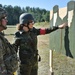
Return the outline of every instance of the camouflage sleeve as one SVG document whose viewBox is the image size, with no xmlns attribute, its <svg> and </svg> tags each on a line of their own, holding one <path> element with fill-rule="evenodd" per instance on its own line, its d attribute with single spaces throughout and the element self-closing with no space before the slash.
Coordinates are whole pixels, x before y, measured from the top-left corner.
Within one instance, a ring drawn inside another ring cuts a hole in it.
<svg viewBox="0 0 75 75">
<path fill-rule="evenodd" d="M 5 65 L 3 59 L 3 55 L 4 51 L 3 53 L 4 48 L 3 47 L 2 40 L 0 38 L 0 75 L 7 75 L 7 71 L 5 67 Z"/>
</svg>

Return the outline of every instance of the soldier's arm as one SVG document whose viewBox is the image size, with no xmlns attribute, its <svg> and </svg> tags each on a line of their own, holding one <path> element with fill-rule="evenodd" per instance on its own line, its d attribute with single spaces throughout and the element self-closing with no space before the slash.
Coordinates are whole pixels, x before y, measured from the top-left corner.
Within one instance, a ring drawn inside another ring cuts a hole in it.
<svg viewBox="0 0 75 75">
<path fill-rule="evenodd" d="M 59 29 L 57 25 L 56 27 L 46 28 L 42 28 L 36 29 L 35 27 L 34 31 L 35 33 L 36 31 L 37 35 L 42 35 L 50 33 L 58 29 Z"/>
<path fill-rule="evenodd" d="M 19 45 L 20 47 L 20 40 L 19 35 L 21 35 L 17 32 L 16 34 L 15 32 L 15 36 L 13 42 L 14 47 L 15 45 L 16 51 L 17 53 L 18 49 Z"/>
<path fill-rule="evenodd" d="M 42 35 L 50 33 L 58 29 L 62 29 L 66 27 L 67 25 L 67 23 L 64 23 L 58 26 L 54 26 L 50 28 L 46 28 L 42 29 L 43 28 L 37 29 L 37 33 L 38 35 Z"/>
<path fill-rule="evenodd" d="M 20 40 L 16 38 L 14 38 L 14 41 L 12 45 L 15 47 L 16 53 L 18 50 L 19 45 L 20 47 Z"/>
</svg>

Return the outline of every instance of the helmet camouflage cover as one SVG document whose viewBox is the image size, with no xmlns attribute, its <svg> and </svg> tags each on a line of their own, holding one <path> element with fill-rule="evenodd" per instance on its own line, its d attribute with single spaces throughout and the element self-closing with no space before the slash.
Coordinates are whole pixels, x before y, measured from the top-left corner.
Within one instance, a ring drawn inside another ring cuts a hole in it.
<svg viewBox="0 0 75 75">
<path fill-rule="evenodd" d="M 1 7 L 0 8 L 0 21 L 3 17 L 7 16 L 7 14 L 6 10 Z"/>
</svg>

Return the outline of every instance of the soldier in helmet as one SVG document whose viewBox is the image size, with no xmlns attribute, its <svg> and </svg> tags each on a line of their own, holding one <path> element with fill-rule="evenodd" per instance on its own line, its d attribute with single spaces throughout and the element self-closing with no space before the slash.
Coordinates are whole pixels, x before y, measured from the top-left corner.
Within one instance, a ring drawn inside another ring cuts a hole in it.
<svg viewBox="0 0 75 75">
<path fill-rule="evenodd" d="M 6 23 L 7 25 L 7 13 L 4 9 L 0 7 L 0 35 L 4 36 L 3 35 L 3 33 L 1 31 L 5 30 L 7 28 Z M 0 41 L 0 75 L 7 75 L 7 70 L 3 59 L 4 59 L 3 55 L 5 54 L 3 54 L 4 50 L 3 52 L 3 46 L 1 38 Z"/>
<path fill-rule="evenodd" d="M 19 54 L 20 60 L 21 61 L 20 64 L 20 74 L 23 75 L 38 75 L 38 61 L 40 61 L 40 56 L 38 60 L 38 54 L 39 56 L 38 52 L 37 47 L 37 37 L 38 35 L 42 35 L 50 33 L 58 29 L 62 29 L 63 28 L 68 24 L 64 23 L 58 26 L 51 28 L 41 29 L 43 28 L 35 29 L 37 28 L 33 27 L 34 23 L 34 19 L 32 15 L 29 13 L 24 13 L 22 14 L 21 14 L 19 19 L 18 30 L 15 34 L 15 43 L 18 49 L 16 50 L 19 50 Z"/>
<path fill-rule="evenodd" d="M 17 48 L 15 46 L 11 45 L 8 40 L 4 37 L 4 34 L 2 33 L 3 30 L 7 29 L 7 26 L 6 26 L 7 23 L 9 21 L 7 20 L 7 13 L 5 9 L 3 9 L 2 7 L 0 7 L 0 75 L 13 75 L 14 72 L 15 72 L 16 70 L 15 71 L 13 70 L 13 67 L 10 67 L 10 66 L 13 66 L 9 63 L 12 61 L 11 59 L 14 59 L 10 57 L 14 55 L 11 53 L 11 49 L 9 48 L 9 44 L 11 48 L 15 48 L 13 50 Z M 12 54 L 10 55 L 10 53 Z M 14 52 L 12 51 L 12 52 Z M 7 57 L 7 56 L 9 56 Z M 12 46 L 13 46 L 13 47 Z M 16 53 L 15 53 L 16 54 Z M 10 61 L 11 60 L 11 61 Z M 12 71 L 13 70 L 13 71 Z M 13 71 L 14 71 L 14 72 Z"/>
</svg>

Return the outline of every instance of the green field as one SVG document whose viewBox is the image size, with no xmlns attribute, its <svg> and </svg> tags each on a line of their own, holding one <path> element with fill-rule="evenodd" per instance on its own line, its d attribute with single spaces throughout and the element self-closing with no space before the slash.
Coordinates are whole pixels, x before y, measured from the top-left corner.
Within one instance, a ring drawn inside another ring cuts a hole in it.
<svg viewBox="0 0 75 75">
<path fill-rule="evenodd" d="M 53 67 L 54 75 L 75 75 L 75 59 L 74 59 L 67 57 L 64 55 L 60 53 L 58 53 L 54 51 L 53 54 Z M 51 35 L 48 34 L 46 35 L 44 35 L 38 36 L 38 47 L 39 53 L 42 59 L 40 63 L 39 61 L 39 64 L 37 65 L 39 65 L 38 74 L 39 75 L 49 75 L 49 36 Z M 12 26 L 13 27 L 9 27 L 8 29 L 4 31 L 6 35 L 7 34 L 14 34 L 16 30 L 16 28 Z M 49 27 L 49 24 L 45 23 L 46 24 L 42 23 L 42 24 L 39 23 L 35 25 L 37 28 L 44 27 L 42 28 L 46 27 Z M 11 42 L 13 41 L 13 37 L 15 36 L 11 35 L 5 37 Z M 39 24 L 41 25 L 38 25 Z"/>
</svg>

